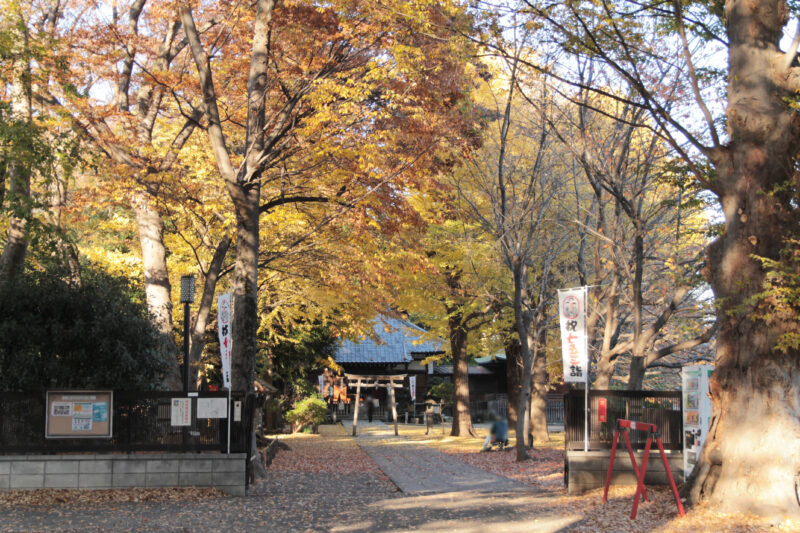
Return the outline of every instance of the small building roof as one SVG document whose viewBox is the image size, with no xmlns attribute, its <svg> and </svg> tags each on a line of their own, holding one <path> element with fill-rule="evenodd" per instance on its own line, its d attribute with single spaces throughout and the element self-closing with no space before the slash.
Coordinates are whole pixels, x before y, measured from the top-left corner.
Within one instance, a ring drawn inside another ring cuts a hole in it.
<svg viewBox="0 0 800 533">
<path fill-rule="evenodd" d="M 506 358 L 505 353 L 498 353 L 491 356 L 487 356 L 475 358 L 474 361 L 476 364 L 483 365 L 488 364 L 505 362 Z"/>
<path fill-rule="evenodd" d="M 468 366 L 468 375 L 495 375 L 495 372 L 483 366 Z M 433 370 L 434 374 L 441 375 L 453 375 L 453 365 L 438 365 Z"/>
<path fill-rule="evenodd" d="M 408 321 L 390 317 L 385 315 L 380 315 L 373 320 L 372 326 L 374 337 L 368 336 L 357 342 L 343 340 L 334 357 L 337 363 L 411 363 L 414 359 L 413 354 L 428 354 L 443 352 L 443 342 L 440 338 L 432 341 L 419 342 L 427 332 L 421 328 Z"/>
</svg>

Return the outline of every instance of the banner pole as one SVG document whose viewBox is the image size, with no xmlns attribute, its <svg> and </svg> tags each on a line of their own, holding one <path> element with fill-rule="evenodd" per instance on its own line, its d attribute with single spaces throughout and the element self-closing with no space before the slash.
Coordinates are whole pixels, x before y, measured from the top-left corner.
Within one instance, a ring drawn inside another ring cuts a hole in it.
<svg viewBox="0 0 800 533">
<path fill-rule="evenodd" d="M 230 452 L 231 426 L 232 421 L 231 416 L 231 390 L 228 386 L 227 395 L 227 453 L 229 456 Z"/>
<path fill-rule="evenodd" d="M 587 359 L 586 370 L 585 395 L 584 430 L 584 451 L 589 452 L 589 424 L 590 408 L 589 399 L 590 375 L 591 357 L 589 353 L 588 332 L 585 331 L 584 335 L 585 339 L 586 351 L 585 351 Z M 584 313 L 586 318 L 588 318 L 588 287 L 584 287 Z"/>
</svg>

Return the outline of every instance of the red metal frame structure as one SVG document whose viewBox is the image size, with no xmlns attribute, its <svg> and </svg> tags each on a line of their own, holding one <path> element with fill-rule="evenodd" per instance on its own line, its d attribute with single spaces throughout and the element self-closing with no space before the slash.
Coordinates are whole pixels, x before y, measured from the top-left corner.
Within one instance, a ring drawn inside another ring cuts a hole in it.
<svg viewBox="0 0 800 533">
<path fill-rule="evenodd" d="M 608 501 L 608 492 L 612 475 L 619 435 L 623 435 L 630 457 L 637 480 L 637 487 L 632 508 L 631 519 L 635 519 L 637 514 L 640 496 L 644 501 L 648 500 L 644 483 L 652 441 L 656 440 L 664 466 L 678 509 L 680 516 L 685 516 L 685 512 L 672 474 L 658 430 L 656 425 L 628 420 L 618 419 L 613 438 L 610 460 L 604 489 L 603 504 Z M 638 468 L 628 434 L 629 430 L 648 431 L 641 469 Z"/>
</svg>

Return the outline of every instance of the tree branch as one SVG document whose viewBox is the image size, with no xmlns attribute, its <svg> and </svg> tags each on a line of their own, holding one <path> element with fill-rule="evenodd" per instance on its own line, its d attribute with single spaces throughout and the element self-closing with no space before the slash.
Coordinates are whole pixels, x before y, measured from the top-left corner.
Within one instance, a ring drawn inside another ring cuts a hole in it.
<svg viewBox="0 0 800 533">
<path fill-rule="evenodd" d="M 716 325 L 708 328 L 701 334 L 696 337 L 689 339 L 660 348 L 652 352 L 646 357 L 645 364 L 646 368 L 652 367 L 655 362 L 659 359 L 677 352 L 693 348 L 699 345 L 709 342 L 715 334 L 716 330 Z"/>
</svg>

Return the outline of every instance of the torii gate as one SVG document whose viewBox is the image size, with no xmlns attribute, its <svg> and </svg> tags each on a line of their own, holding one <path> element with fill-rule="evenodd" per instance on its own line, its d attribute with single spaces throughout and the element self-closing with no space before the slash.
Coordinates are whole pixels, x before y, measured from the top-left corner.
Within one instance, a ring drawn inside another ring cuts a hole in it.
<svg viewBox="0 0 800 533">
<path fill-rule="evenodd" d="M 390 375 L 364 375 L 344 374 L 348 382 L 348 387 L 356 385 L 356 393 L 353 423 L 353 436 L 357 436 L 357 428 L 360 394 L 361 386 L 370 387 L 385 386 L 389 393 L 389 401 L 391 405 L 394 425 L 394 434 L 398 436 L 397 414 L 395 400 L 394 389 L 403 387 L 402 383 L 408 374 Z"/>
</svg>

